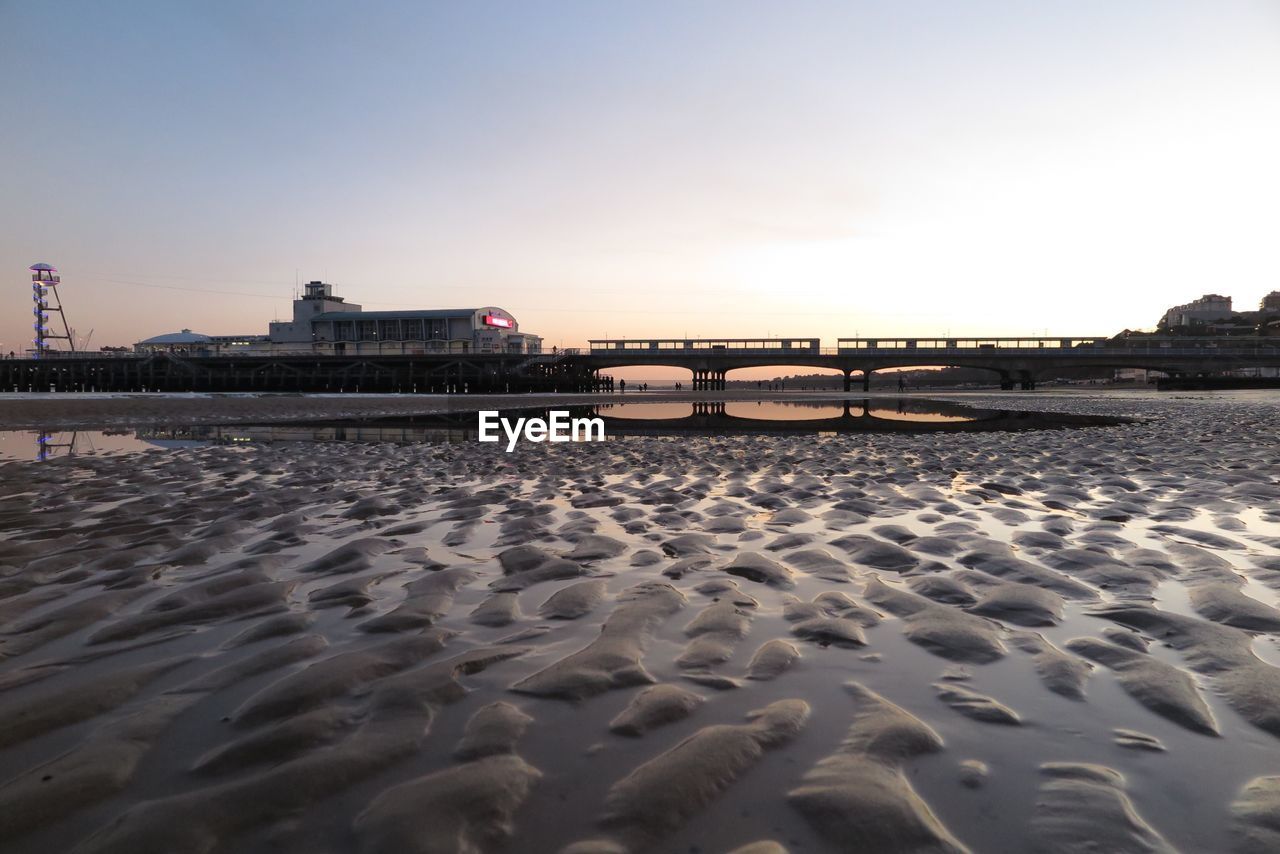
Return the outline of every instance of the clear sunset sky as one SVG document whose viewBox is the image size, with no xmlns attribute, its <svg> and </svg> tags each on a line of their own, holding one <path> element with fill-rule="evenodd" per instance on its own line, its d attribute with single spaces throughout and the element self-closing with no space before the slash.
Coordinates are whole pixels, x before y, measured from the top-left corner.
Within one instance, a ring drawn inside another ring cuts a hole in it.
<svg viewBox="0 0 1280 854">
<path fill-rule="evenodd" d="M 594 336 L 811 336 L 975 334 L 1098 334 L 1153 326 L 1165 307 L 1214 291 L 1249 309 L 1280 284 L 1280 5 L 1274 2 L 951 2 L 367 2 L 0 1 L 0 268 L 10 284 L 0 300 L 0 350 L 23 349 L 31 337 L 27 266 L 42 260 L 59 266 L 72 322 L 97 348 L 187 327 L 211 334 L 262 331 L 273 316 L 287 316 L 295 279 L 323 279 L 369 309 L 502 305 L 549 345 L 575 346 Z"/>
</svg>

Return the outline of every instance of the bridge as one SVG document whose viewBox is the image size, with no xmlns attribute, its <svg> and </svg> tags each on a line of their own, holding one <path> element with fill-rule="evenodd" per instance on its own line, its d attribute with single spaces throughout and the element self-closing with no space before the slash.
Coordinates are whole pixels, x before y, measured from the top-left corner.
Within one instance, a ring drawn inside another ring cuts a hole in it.
<svg viewBox="0 0 1280 854">
<path fill-rule="evenodd" d="M 636 366 L 676 367 L 691 371 L 694 390 L 723 390 L 728 371 L 745 368 L 779 366 L 832 369 L 843 373 L 845 391 L 851 391 L 854 374 L 860 374 L 863 391 L 869 390 L 871 375 L 878 370 L 927 367 L 959 367 L 985 369 L 999 374 L 1001 387 L 1032 389 L 1044 375 L 1070 368 L 1134 368 L 1160 371 L 1175 377 L 1202 375 L 1239 369 L 1280 367 L 1280 338 L 1243 337 L 1208 338 L 1143 337 L 1135 338 L 1073 337 L 991 338 L 839 338 L 835 348 L 822 347 L 818 338 L 698 339 L 593 339 L 581 359 L 594 370 Z"/>
</svg>

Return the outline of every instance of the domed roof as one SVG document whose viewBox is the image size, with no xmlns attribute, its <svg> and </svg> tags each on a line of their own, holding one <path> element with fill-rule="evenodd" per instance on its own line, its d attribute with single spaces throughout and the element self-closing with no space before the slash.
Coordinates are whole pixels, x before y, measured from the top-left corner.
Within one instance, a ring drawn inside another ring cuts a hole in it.
<svg viewBox="0 0 1280 854">
<path fill-rule="evenodd" d="M 28 270 L 35 272 L 42 271 L 57 272 L 56 268 L 44 262 L 32 265 Z"/>
<path fill-rule="evenodd" d="M 179 332 L 170 333 L 154 336 L 138 343 L 142 345 L 183 344 L 209 343 L 212 339 L 206 335 L 193 332 L 189 329 L 184 329 Z"/>
</svg>

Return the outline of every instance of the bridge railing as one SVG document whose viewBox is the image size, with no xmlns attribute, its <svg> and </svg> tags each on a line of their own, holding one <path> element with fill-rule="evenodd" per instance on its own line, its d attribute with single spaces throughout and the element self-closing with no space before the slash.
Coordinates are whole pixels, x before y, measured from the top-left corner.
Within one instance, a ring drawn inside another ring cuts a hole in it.
<svg viewBox="0 0 1280 854">
<path fill-rule="evenodd" d="M 624 355 L 628 356 L 689 355 L 707 356 L 712 355 L 815 355 L 823 352 L 818 338 L 748 338 L 740 339 L 589 339 L 590 355 Z"/>
<path fill-rule="evenodd" d="M 533 354 L 529 354 L 528 361 L 535 364 L 544 363 L 552 363 L 560 361 L 567 357 L 583 355 L 581 348 L 557 348 Z"/>
<path fill-rule="evenodd" d="M 1197 356 L 1201 357 L 1275 355 L 1280 353 L 1280 339 L 1237 338 L 1145 338 L 1055 337 L 1001 337 L 839 338 L 835 348 L 822 347 L 818 338 L 664 339 L 590 339 L 588 352 L 594 356 L 620 356 L 648 358 L 666 356 L 802 356 L 825 355 L 854 356 L 937 355 L 966 356 L 995 355 L 1010 356 L 1117 355 Z"/>
<path fill-rule="evenodd" d="M 1045 356 L 1118 354 L 1174 356 L 1203 356 L 1273 355 L 1280 352 L 1280 339 L 1202 338 L 1139 338 L 1127 339 L 1054 337 L 1041 338 L 839 338 L 837 350 L 839 355 L 911 355 L 920 353 L 973 356 L 978 355 L 1041 355 Z"/>
<path fill-rule="evenodd" d="M 1083 347 L 1097 347 L 1105 344 L 1108 339 L 1095 337 L 1069 338 L 1058 337 L 1048 338 L 989 338 L 839 338 L 837 349 L 842 353 L 869 350 L 985 350 L 989 349 L 1010 350 L 1041 350 L 1046 349 L 1065 350 Z"/>
</svg>

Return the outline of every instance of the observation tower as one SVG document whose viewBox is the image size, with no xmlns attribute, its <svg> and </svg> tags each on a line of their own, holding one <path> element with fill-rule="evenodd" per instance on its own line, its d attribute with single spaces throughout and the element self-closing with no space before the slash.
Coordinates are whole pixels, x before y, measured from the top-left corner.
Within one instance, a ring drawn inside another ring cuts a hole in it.
<svg viewBox="0 0 1280 854">
<path fill-rule="evenodd" d="M 30 267 L 32 283 L 33 309 L 35 337 L 33 341 L 36 358 L 43 358 L 56 349 L 55 341 L 66 340 L 68 350 L 75 350 L 72 334 L 58 292 L 60 277 L 55 267 L 45 263 L 37 263 Z M 57 319 L 51 326 L 51 317 L 57 314 Z"/>
</svg>

